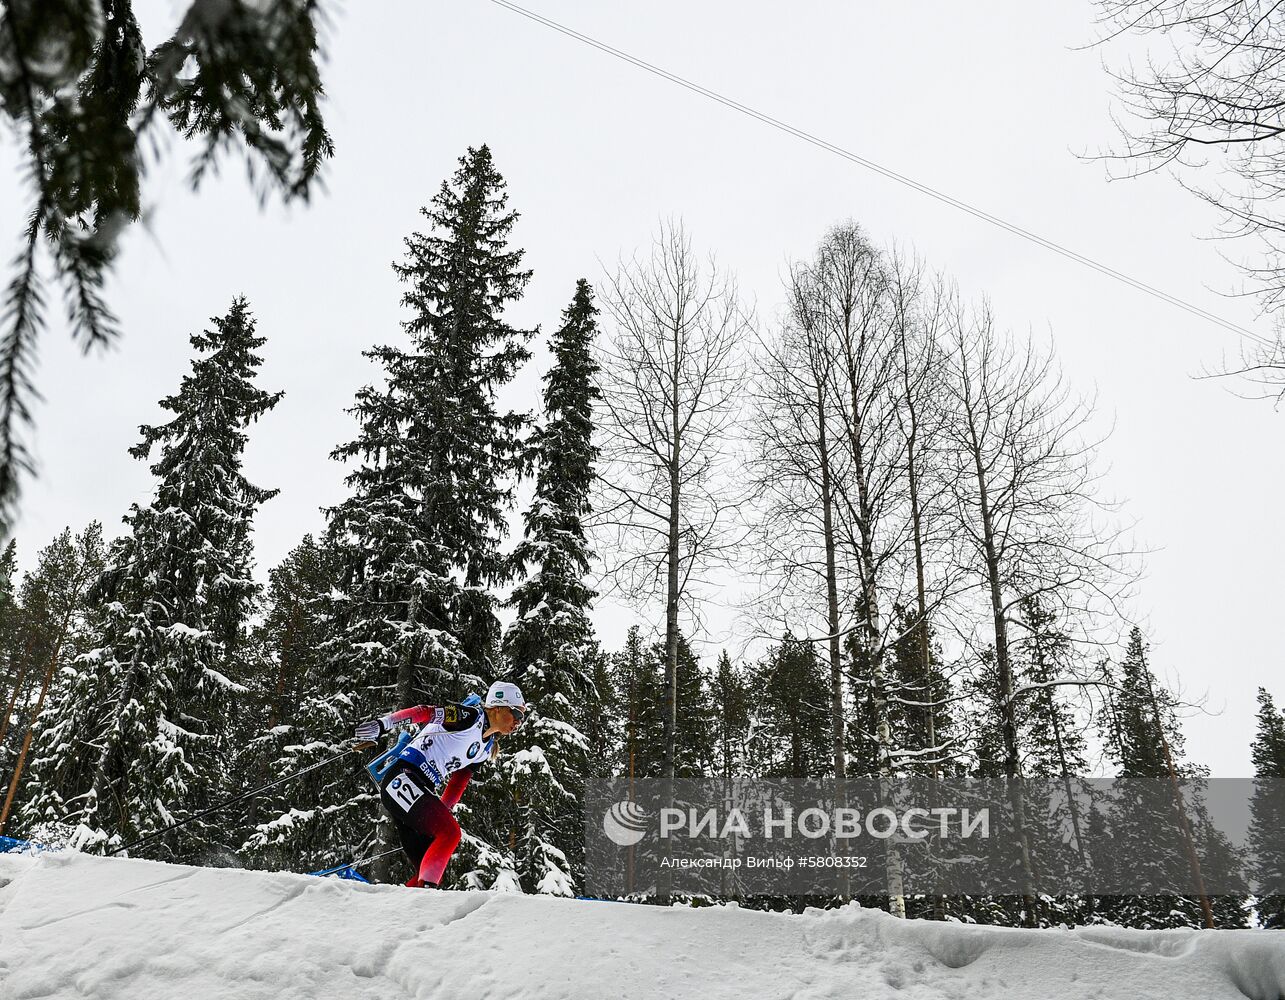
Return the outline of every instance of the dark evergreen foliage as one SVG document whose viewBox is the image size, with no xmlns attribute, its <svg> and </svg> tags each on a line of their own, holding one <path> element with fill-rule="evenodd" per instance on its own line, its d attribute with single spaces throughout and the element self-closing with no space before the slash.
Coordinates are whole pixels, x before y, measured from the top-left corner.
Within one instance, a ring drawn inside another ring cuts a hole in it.
<svg viewBox="0 0 1285 1000">
<path fill-rule="evenodd" d="M 895 607 L 893 615 L 894 640 L 886 662 L 889 684 L 889 721 L 894 744 L 908 753 L 901 766 L 909 773 L 948 775 L 962 770 L 957 761 L 966 750 L 957 744 L 952 684 L 945 671 L 940 648 L 931 621 L 917 622 L 917 613 L 907 608 Z M 927 630 L 928 664 L 922 662 L 920 629 Z"/>
<path fill-rule="evenodd" d="M 758 723 L 751 749 L 753 771 L 765 776 L 803 779 L 832 773 L 833 762 L 828 722 L 829 674 L 813 643 L 798 640 L 788 631 L 779 644 L 772 648 L 754 673 L 753 686 L 756 693 L 754 708 Z"/>
<path fill-rule="evenodd" d="M 530 333 L 508 325 L 502 311 L 520 296 L 531 274 L 520 268 L 523 252 L 506 246 L 518 214 L 507 210 L 505 185 L 484 145 L 461 158 L 457 171 L 422 212 L 433 228 L 406 238 L 407 258 L 394 268 L 406 288 L 402 300 L 410 315 L 403 323 L 407 345 L 377 347 L 367 354 L 385 370 L 386 385 L 361 389 L 350 412 L 361 422 L 357 439 L 336 449 L 333 456 L 356 465 L 346 479 L 353 494 L 330 512 L 330 535 L 341 559 L 342 635 L 332 652 L 361 665 L 369 697 L 362 709 L 459 697 L 500 671 L 496 601 L 491 588 L 508 581 L 512 568 L 499 549 L 515 476 L 523 462 L 519 433 L 528 419 L 521 414 L 496 410 L 496 394 L 527 359 Z"/>
<path fill-rule="evenodd" d="M 236 762 L 241 784 L 253 788 L 293 773 L 338 751 L 351 729 L 353 692 L 362 680 L 326 654 L 326 644 L 333 635 L 335 552 L 308 534 L 270 573 L 264 620 L 256 630 L 258 658 L 247 686 L 244 747 Z M 355 754 L 350 765 L 337 764 L 287 783 L 254 800 L 246 814 L 242 855 L 250 862 L 273 869 L 312 870 L 343 859 L 343 851 L 369 838 L 373 792 L 363 786 Z"/>
<path fill-rule="evenodd" d="M 525 533 L 511 556 L 515 574 L 525 575 L 508 602 L 517 614 L 503 640 L 509 671 L 532 706 L 528 721 L 510 741 L 517 754 L 504 758 L 517 814 L 512 819 L 519 877 L 524 890 L 570 895 L 583 879 L 582 803 L 589 757 L 599 752 L 581 730 L 587 706 L 595 702 L 592 673 L 597 656 L 589 612 L 595 593 L 585 581 L 591 560 L 582 519 L 589 513 L 597 450 L 593 442 L 593 406 L 599 395 L 594 383 L 597 367 L 592 355 L 597 313 L 588 281 L 581 279 L 550 344 L 553 366 L 544 378 L 543 419 L 530 438 L 527 455 L 535 470 L 535 495 L 524 516 Z"/>
<path fill-rule="evenodd" d="M 1119 768 L 1110 801 L 1109 832 L 1100 843 L 1090 840 L 1095 872 L 1100 870 L 1108 884 L 1137 886 L 1133 895 L 1107 895 L 1094 901 L 1096 916 L 1133 927 L 1203 926 L 1203 918 L 1183 827 L 1186 820 L 1206 885 L 1240 885 L 1240 859 L 1224 835 L 1215 829 L 1202 802 L 1204 770 L 1186 762 L 1174 697 L 1159 684 L 1150 668 L 1147 642 L 1139 628 L 1133 627 L 1118 673 L 1109 722 L 1108 748 Z M 1212 896 L 1215 924 L 1220 927 L 1245 926 L 1244 891 Z M 1193 887 L 1188 894 L 1171 891 L 1176 886 Z"/>
<path fill-rule="evenodd" d="M 7 690 L 9 715 L 0 721 L 0 777 L 0 812 L 8 815 L 2 831 L 28 833 L 29 817 L 24 815 L 24 805 L 42 792 L 38 782 L 32 780 L 32 746 L 42 729 L 58 721 L 44 711 L 46 705 L 58 704 L 71 663 L 86 650 L 97 623 L 95 612 L 86 601 L 88 589 L 104 570 L 104 546 L 101 526 L 95 521 L 75 537 L 68 527 L 39 552 L 35 569 L 25 574 L 5 627 L 6 658 L 14 669 L 10 686 Z"/>
<path fill-rule="evenodd" d="M 148 506 L 135 505 L 124 520 L 130 532 L 110 546 L 106 571 L 90 596 L 104 619 L 94 648 L 80 657 L 52 714 L 57 723 L 44 727 L 37 761 L 42 795 L 31 806 L 34 821 L 66 821 L 77 827 L 72 838 L 79 846 L 101 850 L 125 844 L 207 806 L 225 790 L 232 745 L 229 717 L 248 671 L 247 623 L 260 591 L 252 576 L 251 524 L 255 510 L 276 492 L 252 485 L 240 471 L 249 426 L 281 399 L 253 384 L 263 343 L 244 299 L 236 299 L 226 317 L 213 319 L 214 328 L 190 338 L 197 355 L 177 394 L 160 401 L 173 416 L 167 423 L 141 427 L 142 442 L 130 451 L 139 460 L 158 454 L 150 467 L 158 483 Z M 193 861 L 226 844 L 218 822 L 199 822 L 150 844 L 149 856 Z"/>
<path fill-rule="evenodd" d="M 592 658 L 592 692 L 582 707 L 580 727 L 587 744 L 593 750 L 586 763 L 585 779 L 605 778 L 617 773 L 616 768 L 621 756 L 625 718 L 622 706 L 622 699 L 612 668 L 612 658 L 597 648 Z"/>
<path fill-rule="evenodd" d="M 349 722 L 408 704 L 455 702 L 506 671 L 501 661 L 497 589 L 510 581 L 514 567 L 501 549 L 516 480 L 526 461 L 521 434 L 530 419 L 525 414 L 500 411 L 495 397 L 529 356 L 526 344 L 532 334 L 505 321 L 504 309 L 519 298 L 531 275 L 520 267 L 524 251 L 507 246 L 518 213 L 508 210 L 506 188 L 486 146 L 469 150 L 422 214 L 432 228 L 406 238 L 406 257 L 393 267 L 404 286 L 404 343 L 367 352 L 384 369 L 385 385 L 363 387 L 350 411 L 360 422 L 356 439 L 335 449 L 333 457 L 350 462 L 349 497 L 329 512 L 328 544 L 336 551 L 339 578 L 333 601 L 334 632 L 325 649 L 332 662 L 333 700 L 348 699 Z M 492 768 L 481 768 L 466 807 L 477 812 L 476 830 L 490 809 L 491 830 L 506 833 L 507 781 Z M 468 878 L 490 886 L 513 861 L 476 838 L 467 838 L 454 871 L 484 872 Z M 323 809 L 347 809 L 352 799 L 335 796 L 317 803 Z M 336 851 L 360 846 L 336 838 Z"/>
<path fill-rule="evenodd" d="M 618 773 L 628 778 L 657 777 L 659 772 L 654 770 L 663 738 L 663 677 L 657 675 L 658 665 L 651 656 L 638 625 L 629 628 L 623 649 L 613 656 L 610 670 L 613 687 L 618 696 L 617 713 L 621 721 L 620 757 L 617 766 Z"/>
<path fill-rule="evenodd" d="M 1260 926 L 1285 930 L 1285 714 L 1278 710 L 1270 694 L 1262 688 L 1258 688 L 1257 731 L 1251 750 L 1256 785 L 1251 805 L 1251 822 L 1248 845 L 1252 859 L 1251 873 L 1257 898 L 1256 906 Z"/>
<path fill-rule="evenodd" d="M 17 561 L 16 541 L 11 539 L 0 554 L 0 702 L 5 713 L 0 719 L 0 728 L 6 736 L 0 738 L 0 774 L 8 773 L 6 764 L 12 755 L 6 753 L 7 747 L 6 738 L 14 722 L 14 716 L 22 699 L 22 691 L 26 679 L 25 659 L 15 638 L 19 630 L 19 610 L 14 583 Z"/>
<path fill-rule="evenodd" d="M 640 778 L 661 779 L 664 763 L 664 667 L 665 647 L 663 641 L 647 645 L 642 638 L 640 629 L 635 625 L 629 632 L 625 647 L 615 658 L 614 677 L 616 689 L 621 693 L 623 722 L 622 773 Z M 713 724 L 715 708 L 709 696 L 708 683 L 685 637 L 680 636 L 677 684 L 676 775 L 680 778 L 702 778 L 711 774 L 716 756 Z"/>
<path fill-rule="evenodd" d="M 88 346 L 100 346 L 117 337 L 118 324 L 101 292 L 115 257 L 120 232 L 141 214 L 143 178 L 151 157 L 169 146 L 156 140 L 155 129 L 166 120 L 177 133 L 200 144 L 191 179 L 195 186 L 223 151 L 240 146 L 251 172 L 288 198 L 306 198 L 333 148 L 321 114 L 322 87 L 318 65 L 324 5 L 320 0 L 280 0 L 270 3 L 191 1 L 172 36 L 148 52 L 131 0 L 3 0 L 0 4 L 0 115 L 23 140 L 23 171 L 32 197 L 13 278 L 7 288 L 0 331 L 0 507 L 6 526 L 12 514 L 19 476 L 31 469 L 30 455 L 19 437 L 19 425 L 29 421 L 36 340 L 46 321 L 46 295 L 36 253 L 42 244 L 50 249 L 56 279 L 63 286 L 72 332 Z"/>
<path fill-rule="evenodd" d="M 753 681 L 744 668 L 734 666 L 727 652 L 723 649 L 710 684 L 710 696 L 713 709 L 712 734 L 715 751 L 716 773 L 726 784 L 739 774 L 747 773 L 750 765 L 749 742 L 752 735 L 752 714 L 763 705 L 755 698 Z"/>
</svg>

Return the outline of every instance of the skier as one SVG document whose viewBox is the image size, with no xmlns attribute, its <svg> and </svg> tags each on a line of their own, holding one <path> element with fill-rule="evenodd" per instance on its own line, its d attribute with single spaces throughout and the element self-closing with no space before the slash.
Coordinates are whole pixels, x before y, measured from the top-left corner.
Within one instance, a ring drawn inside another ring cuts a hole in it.
<svg viewBox="0 0 1285 1000">
<path fill-rule="evenodd" d="M 355 735 L 358 740 L 373 742 L 389 734 L 399 724 L 409 722 L 422 727 L 400 751 L 396 761 L 384 774 L 380 784 L 382 804 L 395 824 L 404 851 L 416 873 L 405 884 L 410 887 L 437 887 L 461 838 L 461 829 L 452 812 L 468 783 L 475 767 L 498 754 L 497 736 L 512 734 L 521 724 L 528 709 L 521 691 L 513 682 L 492 683 L 482 705 L 416 706 L 358 724 Z"/>
</svg>

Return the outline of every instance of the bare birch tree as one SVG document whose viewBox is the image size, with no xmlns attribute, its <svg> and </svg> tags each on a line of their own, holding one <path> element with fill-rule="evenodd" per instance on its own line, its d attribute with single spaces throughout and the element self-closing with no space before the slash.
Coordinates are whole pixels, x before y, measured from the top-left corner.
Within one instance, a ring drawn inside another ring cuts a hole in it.
<svg viewBox="0 0 1285 1000">
<path fill-rule="evenodd" d="M 1107 508 L 1098 495 L 1089 430 L 1093 407 L 1073 395 L 1050 359 L 1029 341 L 1019 341 L 998 332 L 988 306 L 968 312 L 958 307 L 951 321 L 950 388 L 954 405 L 950 434 L 954 467 L 950 479 L 964 547 L 961 571 L 971 576 L 988 612 L 983 643 L 993 651 L 1005 775 L 1018 834 L 1027 921 L 1034 919 L 1034 883 L 1018 736 L 1016 700 L 1030 691 L 1017 686 L 1014 675 L 1012 630 L 1020 620 L 1022 603 L 1034 600 L 1069 613 L 1091 614 L 1095 606 L 1113 608 L 1127 579 L 1121 533 L 1098 522 Z M 1085 679 L 1058 678 L 1048 683 L 1085 684 Z"/>
<path fill-rule="evenodd" d="M 898 762 L 887 708 L 891 693 L 885 666 L 888 652 L 897 637 L 891 633 L 889 610 L 901 600 L 906 578 L 908 526 L 905 481 L 905 443 L 899 424 L 901 358 L 892 315 L 886 261 L 854 223 L 834 227 L 823 240 L 814 265 L 820 320 L 833 347 L 835 359 L 829 381 L 848 475 L 835 483 L 841 546 L 852 563 L 857 592 L 854 596 L 855 632 L 860 644 L 873 712 L 876 769 L 882 799 L 890 799 Z M 894 915 L 905 917 L 903 866 L 899 847 L 889 841 L 885 857 L 890 908 Z"/>
<path fill-rule="evenodd" d="M 700 263 L 681 224 L 664 224 L 647 258 L 622 262 L 615 275 L 607 277 L 603 302 L 614 327 L 601 357 L 603 496 L 594 526 L 609 536 L 599 546 L 610 579 L 625 597 L 645 602 L 663 598 L 665 610 L 665 679 L 663 805 L 672 805 L 674 787 L 679 611 L 699 622 L 699 586 L 702 572 L 727 560 L 738 540 L 737 513 L 745 495 L 732 487 L 728 472 L 745 378 L 736 348 L 750 335 L 750 322 L 739 301 L 735 282 L 712 261 Z M 657 889 L 662 902 L 668 901 L 669 869 L 662 868 Z"/>
<path fill-rule="evenodd" d="M 773 340 L 760 343 L 753 386 L 754 415 L 749 427 L 753 442 L 753 469 L 758 502 L 755 519 L 755 538 L 766 600 L 756 603 L 755 612 L 778 608 L 781 627 L 772 636 L 788 631 L 812 638 L 820 618 L 821 635 L 813 640 L 826 644 L 830 674 L 830 717 L 834 776 L 840 793 L 846 776 L 845 709 L 841 639 L 852 627 L 842 614 L 840 588 L 846 594 L 852 586 L 847 566 L 838 564 L 835 481 L 846 476 L 843 453 L 838 445 L 830 383 L 835 356 L 820 324 L 817 279 L 809 263 L 793 264 L 787 280 L 787 310 L 783 325 Z"/>
<path fill-rule="evenodd" d="M 951 560 L 945 558 L 955 541 L 946 512 L 947 477 L 942 473 L 942 453 L 949 409 L 943 398 L 946 356 L 940 338 L 954 293 L 939 276 L 930 275 L 920 258 L 894 249 L 887 255 L 888 294 L 899 363 L 898 425 L 903 444 L 906 496 L 909 507 L 909 530 L 914 573 L 914 633 L 922 687 L 908 693 L 925 715 L 925 746 L 918 748 L 918 763 L 928 768 L 934 783 L 939 779 L 942 760 L 956 752 L 950 744 L 937 744 L 936 720 L 941 707 L 934 692 L 930 643 L 931 615 L 951 597 L 957 584 Z"/>
</svg>

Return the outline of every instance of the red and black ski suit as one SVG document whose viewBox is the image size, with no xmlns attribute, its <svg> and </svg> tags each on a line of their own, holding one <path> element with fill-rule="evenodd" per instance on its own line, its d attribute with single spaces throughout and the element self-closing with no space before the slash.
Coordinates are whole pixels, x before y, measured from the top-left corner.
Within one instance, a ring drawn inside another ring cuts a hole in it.
<svg viewBox="0 0 1285 1000">
<path fill-rule="evenodd" d="M 381 780 L 381 801 L 395 824 L 405 853 L 417 874 L 408 881 L 409 886 L 439 886 L 447 865 L 461 839 L 461 829 L 452 812 L 471 778 L 473 767 L 489 757 L 490 742 L 481 736 L 487 722 L 484 710 L 479 707 L 450 705 L 445 707 L 419 706 L 402 710 L 382 718 L 389 727 L 408 721 L 422 726 Z M 434 790 L 444 784 L 439 795 Z"/>
</svg>

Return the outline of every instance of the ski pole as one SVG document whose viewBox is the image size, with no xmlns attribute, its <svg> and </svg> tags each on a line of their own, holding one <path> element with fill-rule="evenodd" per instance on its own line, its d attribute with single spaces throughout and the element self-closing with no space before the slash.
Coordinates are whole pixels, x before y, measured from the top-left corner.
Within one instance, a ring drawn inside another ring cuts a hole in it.
<svg viewBox="0 0 1285 1000">
<path fill-rule="evenodd" d="M 369 743 L 360 743 L 348 747 L 339 753 L 279 779 L 228 799 L 187 818 L 169 825 L 131 843 L 107 852 L 109 857 L 142 845 L 164 834 L 242 801 L 246 800 L 282 784 L 300 777 L 342 758 L 367 747 Z"/>
<path fill-rule="evenodd" d="M 381 853 L 344 864 L 328 869 L 307 873 L 313 876 L 326 876 L 347 869 L 352 868 L 396 854 L 401 852 L 401 848 L 395 848 Z"/>
</svg>

